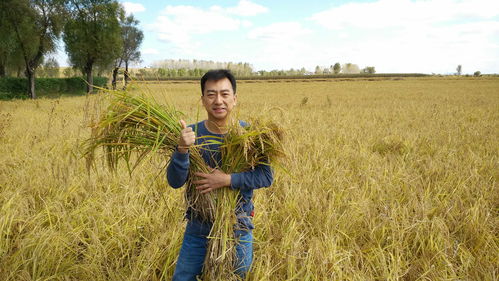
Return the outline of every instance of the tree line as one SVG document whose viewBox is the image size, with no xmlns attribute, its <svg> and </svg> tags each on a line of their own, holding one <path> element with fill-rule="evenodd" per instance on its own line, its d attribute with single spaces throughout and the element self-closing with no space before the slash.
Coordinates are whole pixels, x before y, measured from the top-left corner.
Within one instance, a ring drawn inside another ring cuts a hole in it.
<svg viewBox="0 0 499 281">
<path fill-rule="evenodd" d="M 229 69 L 237 76 L 248 76 L 252 75 L 253 71 L 252 65 L 246 62 L 241 62 L 237 63 L 231 62 L 216 62 L 216 61 L 180 59 L 176 60 L 172 59 L 159 60 L 151 64 L 153 71 L 144 69 L 137 72 L 140 77 L 148 77 L 155 76 L 161 78 L 186 77 L 200 77 L 207 71 L 211 69 Z"/>
<path fill-rule="evenodd" d="M 117 72 L 121 67 L 125 67 L 125 86 L 128 79 L 128 68 L 131 62 L 139 61 L 141 56 L 139 48 L 143 38 L 143 32 L 137 27 L 139 22 L 131 15 L 126 15 L 124 8 L 117 0 L 1 0 L 0 5 L 0 77 L 5 77 L 10 70 L 19 72 L 23 69 L 28 85 L 28 93 L 31 98 L 36 98 L 35 87 L 35 78 L 39 67 L 43 64 L 42 70 L 55 69 L 54 60 L 47 59 L 48 55 L 55 52 L 58 40 L 62 38 L 71 66 L 75 69 L 79 69 L 86 77 L 88 83 L 87 92 L 92 93 L 93 76 L 96 69 L 113 69 L 113 84 L 115 88 Z"/>
<path fill-rule="evenodd" d="M 316 66 L 314 73 L 314 74 L 318 75 L 323 74 L 360 74 L 358 73 L 367 74 L 374 74 L 376 73 L 375 68 L 374 66 L 368 66 L 362 69 L 361 70 L 357 64 L 350 63 L 346 63 L 342 65 L 338 62 L 328 67 L 324 67 Z"/>
<path fill-rule="evenodd" d="M 347 63 L 343 64 L 337 63 L 328 67 L 324 67 L 316 66 L 314 73 L 302 67 L 296 69 L 292 68 L 287 70 L 261 70 L 255 71 L 250 63 L 217 62 L 213 61 L 180 59 L 177 60 L 169 59 L 154 62 L 151 68 L 145 68 L 135 69 L 130 72 L 139 79 L 169 78 L 190 77 L 201 77 L 207 70 L 218 68 L 224 68 L 229 69 L 238 77 L 252 77 L 256 76 L 263 77 L 290 76 L 318 75 L 343 74 L 376 74 L 375 67 L 370 66 L 360 69 L 357 64 Z"/>
</svg>

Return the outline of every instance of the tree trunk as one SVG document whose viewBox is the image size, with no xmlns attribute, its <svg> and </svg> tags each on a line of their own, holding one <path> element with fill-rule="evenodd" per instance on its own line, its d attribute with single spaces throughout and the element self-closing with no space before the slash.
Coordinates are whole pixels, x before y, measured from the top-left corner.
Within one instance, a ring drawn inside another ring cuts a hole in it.
<svg viewBox="0 0 499 281">
<path fill-rule="evenodd" d="M 125 83 L 123 89 L 125 90 L 127 86 L 129 78 L 128 67 L 128 61 L 125 61 L 125 66 L 124 77 Z"/>
<path fill-rule="evenodd" d="M 26 71 L 26 73 L 28 80 L 28 94 L 32 99 L 36 99 L 35 84 L 35 71 L 28 68 Z"/>
<path fill-rule="evenodd" d="M 85 70 L 87 78 L 87 94 L 92 94 L 93 90 L 93 81 L 92 68 L 93 64 L 92 63 L 88 63 L 85 68 Z"/>
<path fill-rule="evenodd" d="M 2 63 L 0 66 L 0 77 L 6 77 L 6 69 L 5 64 Z"/>
<path fill-rule="evenodd" d="M 112 89 L 115 90 L 116 90 L 117 77 L 118 73 L 119 67 L 115 67 L 113 70 L 112 83 Z"/>
</svg>

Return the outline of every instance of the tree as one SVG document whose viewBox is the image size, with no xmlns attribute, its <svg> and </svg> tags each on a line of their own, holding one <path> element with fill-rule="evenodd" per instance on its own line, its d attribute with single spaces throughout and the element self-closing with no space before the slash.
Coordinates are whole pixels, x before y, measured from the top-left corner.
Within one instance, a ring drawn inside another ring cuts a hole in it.
<svg viewBox="0 0 499 281">
<path fill-rule="evenodd" d="M 315 75 L 322 74 L 322 70 L 320 66 L 316 66 L 315 68 L 315 72 L 313 73 L 317 74 Z"/>
<path fill-rule="evenodd" d="M 17 78 L 24 77 L 26 77 L 25 64 L 21 49 L 18 47 L 16 47 L 11 54 L 12 55 L 8 58 L 6 67 L 7 73 L 10 73 L 10 76 L 14 76 L 14 73 Z"/>
<path fill-rule="evenodd" d="M 186 68 L 181 68 L 177 70 L 177 75 L 180 77 L 185 77 L 187 73 L 187 72 Z"/>
<path fill-rule="evenodd" d="M 375 72 L 375 67 L 371 66 L 372 67 L 367 66 L 369 67 L 364 67 L 366 68 L 362 69 L 362 73 L 371 74 L 375 74 L 376 70 Z"/>
<path fill-rule="evenodd" d="M 480 77 L 481 76 L 481 72 L 479 71 L 475 71 L 473 75 L 476 77 Z"/>
<path fill-rule="evenodd" d="M 124 12 L 117 1 L 111 0 L 72 0 L 68 5 L 68 9 L 72 15 L 65 26 L 64 31 L 63 39 L 70 63 L 75 67 L 80 68 L 86 76 L 87 82 L 87 92 L 91 94 L 93 87 L 93 70 L 95 66 L 106 67 L 112 65 L 113 61 L 122 54 L 122 48 L 123 44 L 121 36 L 121 28 L 118 20 Z"/>
<path fill-rule="evenodd" d="M 162 77 L 166 77 L 167 75 L 167 70 L 163 68 L 159 68 L 155 71 L 157 72 L 157 76 L 161 78 Z"/>
<path fill-rule="evenodd" d="M 15 47 L 19 52 L 23 59 L 26 77 L 28 78 L 28 93 L 31 98 L 36 98 L 35 87 L 35 78 L 36 70 L 42 62 L 45 55 L 55 50 L 56 45 L 56 41 L 60 36 L 64 23 L 65 13 L 64 0 L 3 0 L 0 4 L 0 8 L 3 12 L 2 18 L 9 23 L 15 37 Z"/>
<path fill-rule="evenodd" d="M 333 68 L 334 74 L 339 74 L 341 71 L 341 66 L 339 62 L 338 62 L 334 64 Z"/>
<path fill-rule="evenodd" d="M 460 65 L 458 65 L 456 69 L 457 73 L 457 75 L 461 75 L 462 70 L 462 66 Z"/>
<path fill-rule="evenodd" d="M 113 71 L 113 89 L 117 88 L 116 87 L 116 81 L 118 72 L 123 63 L 125 66 L 125 70 L 124 74 L 125 80 L 125 89 L 129 79 L 129 75 L 128 68 L 130 62 L 135 62 L 140 61 L 141 54 L 139 48 L 143 40 L 143 32 L 137 28 L 139 21 L 135 19 L 133 15 L 125 17 L 124 14 L 120 18 L 121 36 L 123 44 L 123 50 L 120 56 L 116 61 Z"/>
<path fill-rule="evenodd" d="M 8 11 L 2 7 L 0 14 L 0 77 L 6 77 L 7 68 L 16 49 L 16 43 L 15 34 L 10 24 L 7 20 L 7 15 L 4 14 Z"/>
<path fill-rule="evenodd" d="M 360 69 L 357 64 L 347 63 L 342 66 L 342 72 L 346 74 L 356 74 L 360 73 Z"/>
</svg>

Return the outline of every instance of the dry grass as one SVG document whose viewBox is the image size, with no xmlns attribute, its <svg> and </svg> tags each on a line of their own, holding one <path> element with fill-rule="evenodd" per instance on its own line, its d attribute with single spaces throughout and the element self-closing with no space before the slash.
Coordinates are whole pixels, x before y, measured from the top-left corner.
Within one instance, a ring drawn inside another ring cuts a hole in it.
<svg viewBox="0 0 499 281">
<path fill-rule="evenodd" d="M 286 168 L 291 174 L 278 173 L 273 187 L 256 191 L 255 241 L 255 259 L 249 280 L 498 280 L 499 224 L 497 182 L 499 178 L 498 124 L 499 118 L 499 79 L 445 79 L 422 78 L 391 81 L 350 81 L 302 83 L 242 83 L 238 86 L 240 117 L 262 115 L 280 122 L 285 127 L 288 140 Z M 163 166 L 168 156 L 152 158 L 138 167 L 132 179 L 124 168 L 116 174 L 109 173 L 101 162 L 95 172 L 87 173 L 84 159 L 80 158 L 78 144 L 91 133 L 85 126 L 94 111 L 96 96 L 90 97 L 0 102 L 0 275 L 1 280 L 168 280 L 172 275 L 184 228 L 182 191 L 168 188 L 163 174 L 151 173 Z M 194 122 L 200 110 L 198 84 L 155 84 L 149 86 L 149 91 L 171 101 Z"/>
</svg>

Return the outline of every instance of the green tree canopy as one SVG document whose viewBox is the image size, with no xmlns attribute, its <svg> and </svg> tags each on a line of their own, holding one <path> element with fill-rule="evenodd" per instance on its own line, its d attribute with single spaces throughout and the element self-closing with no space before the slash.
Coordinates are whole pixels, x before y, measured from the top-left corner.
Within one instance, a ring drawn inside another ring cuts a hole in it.
<svg viewBox="0 0 499 281">
<path fill-rule="evenodd" d="M 88 83 L 87 92 L 92 93 L 93 75 L 93 68 L 98 65 L 102 67 L 111 66 L 116 59 L 122 54 L 122 49 L 123 43 L 121 35 L 121 28 L 118 19 L 123 16 L 124 11 L 120 6 L 118 2 L 113 0 L 71 0 L 67 7 L 72 15 L 65 26 L 64 31 L 63 39 L 70 63 L 75 67 L 79 68 L 86 74 Z"/>
<path fill-rule="evenodd" d="M 2 7 L 0 11 L 0 77 L 6 77 L 7 68 L 11 63 L 12 59 L 17 47 L 15 33 L 7 19 L 7 10 Z"/>
<path fill-rule="evenodd" d="M 140 22 L 131 15 L 126 17 L 122 23 L 121 22 L 123 45 L 123 50 L 122 57 L 125 64 L 126 70 L 128 70 L 128 66 L 130 62 L 135 62 L 140 61 L 141 54 L 139 48 L 142 42 L 144 37 L 143 33 L 137 26 Z"/>
<path fill-rule="evenodd" d="M 32 98 L 36 98 L 35 87 L 35 73 L 37 68 L 43 61 L 45 55 L 55 50 L 57 37 L 59 39 L 64 23 L 65 11 L 64 0 L 2 0 L 0 3 L 0 9 L 2 12 L 2 22 L 9 23 L 5 27 L 10 28 L 14 35 L 15 40 L 10 51 L 16 51 L 23 59 L 25 69 L 25 73 L 28 79 L 28 93 Z"/>
<path fill-rule="evenodd" d="M 125 68 L 125 88 L 128 81 L 129 75 L 128 69 L 131 62 L 136 62 L 140 61 L 141 54 L 139 48 L 142 42 L 144 37 L 143 33 L 137 26 L 139 23 L 139 21 L 135 19 L 133 15 L 125 16 L 123 13 L 120 18 L 121 38 L 123 43 L 122 52 L 118 59 L 116 60 L 114 69 L 113 70 L 113 88 L 115 89 L 116 85 L 116 81 L 119 68 L 124 64 Z"/>
<path fill-rule="evenodd" d="M 334 74 L 339 74 L 341 71 L 341 66 L 339 62 L 338 62 L 334 64 L 333 69 Z"/>
<path fill-rule="evenodd" d="M 365 67 L 363 70 L 362 68 L 362 73 L 369 74 L 374 74 L 376 73 L 375 68 L 374 66 L 369 66 Z"/>
</svg>

